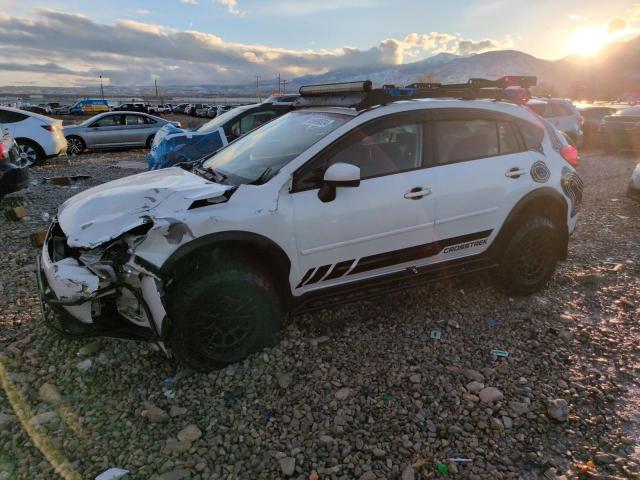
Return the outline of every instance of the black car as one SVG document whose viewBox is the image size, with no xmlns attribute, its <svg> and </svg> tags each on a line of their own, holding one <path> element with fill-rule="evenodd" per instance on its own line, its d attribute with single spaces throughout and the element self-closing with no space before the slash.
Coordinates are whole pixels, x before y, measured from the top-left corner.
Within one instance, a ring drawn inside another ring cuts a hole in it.
<svg viewBox="0 0 640 480">
<path fill-rule="evenodd" d="M 6 129 L 0 124 L 0 198 L 5 195 L 20 190 L 28 185 L 29 177 L 29 172 L 28 167 L 21 157 L 17 145 Z"/>
<path fill-rule="evenodd" d="M 606 116 L 602 119 L 598 132 L 598 136 L 600 143 L 605 151 L 613 153 L 619 150 L 633 150 L 640 153 L 640 104 L 626 109 L 619 110 L 612 115 Z"/>
<path fill-rule="evenodd" d="M 141 102 L 135 102 L 131 103 L 125 103 L 118 106 L 113 109 L 115 111 L 127 111 L 136 112 L 149 113 L 149 105 Z"/>
<path fill-rule="evenodd" d="M 584 120 L 583 126 L 584 144 L 588 146 L 591 146 L 597 143 L 598 129 L 602 119 L 607 116 L 614 114 L 617 110 L 617 108 L 599 105 L 577 105 L 577 108 Z"/>
</svg>

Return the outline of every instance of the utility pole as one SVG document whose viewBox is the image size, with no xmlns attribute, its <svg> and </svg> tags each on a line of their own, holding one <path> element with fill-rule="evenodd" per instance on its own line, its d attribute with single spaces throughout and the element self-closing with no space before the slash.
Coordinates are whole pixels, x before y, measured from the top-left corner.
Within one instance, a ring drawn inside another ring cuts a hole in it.
<svg viewBox="0 0 640 480">
<path fill-rule="evenodd" d="M 154 79 L 155 89 L 155 94 L 157 100 L 158 94 L 158 90 L 157 79 Z"/>
<path fill-rule="evenodd" d="M 281 77 L 280 73 L 277 74 L 278 80 L 278 93 L 281 93 Z"/>
<path fill-rule="evenodd" d="M 257 75 L 256 78 L 256 94 L 259 101 L 261 101 L 261 98 L 259 84 L 260 76 Z"/>
<path fill-rule="evenodd" d="M 282 82 L 282 92 L 283 94 L 286 93 L 286 85 L 288 81 L 285 79 L 283 79 Z"/>
<path fill-rule="evenodd" d="M 102 75 L 100 75 L 99 78 L 100 78 L 100 82 L 101 98 L 104 99 L 104 95 L 103 84 Z"/>
</svg>

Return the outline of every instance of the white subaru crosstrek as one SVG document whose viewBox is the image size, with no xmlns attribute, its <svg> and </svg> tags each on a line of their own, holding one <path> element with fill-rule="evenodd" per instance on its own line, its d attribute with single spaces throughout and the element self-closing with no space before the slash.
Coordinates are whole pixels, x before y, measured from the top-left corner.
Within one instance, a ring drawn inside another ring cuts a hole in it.
<svg viewBox="0 0 640 480">
<path fill-rule="evenodd" d="M 86 190 L 64 202 L 50 228 L 39 260 L 38 275 L 45 319 L 52 328 L 67 336 L 103 335 L 156 341 L 194 369 L 210 369 L 234 362 L 276 341 L 283 315 L 329 306 L 468 272 L 493 269 L 508 292 L 525 295 L 542 288 L 565 257 L 582 197 L 582 184 L 576 172 L 577 150 L 559 139 L 556 129 L 519 103 L 510 100 L 506 87 L 518 81 L 511 78 L 450 86 L 421 85 L 404 89 L 371 89 L 371 82 L 303 87 L 297 108 L 237 140 L 191 169 L 170 168 L 131 176 Z"/>
<path fill-rule="evenodd" d="M 47 159 L 66 153 L 67 143 L 63 133 L 62 121 L 50 118 L 46 116 L 31 112 L 9 107 L 0 107 L 0 122 L 9 132 L 19 146 L 21 156 L 25 164 L 30 165 L 41 162 Z"/>
</svg>

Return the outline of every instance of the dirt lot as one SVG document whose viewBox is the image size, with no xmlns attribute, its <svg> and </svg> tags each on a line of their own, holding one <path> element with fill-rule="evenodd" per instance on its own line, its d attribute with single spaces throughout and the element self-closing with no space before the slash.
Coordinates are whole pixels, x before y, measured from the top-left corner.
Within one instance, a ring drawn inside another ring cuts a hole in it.
<svg viewBox="0 0 640 480">
<path fill-rule="evenodd" d="M 477 275 L 289 320 L 280 346 L 209 375 L 186 372 L 149 345 L 106 339 L 75 341 L 58 339 L 40 321 L 34 273 L 35 249 L 29 246 L 29 233 L 45 227 L 44 214 L 54 215 L 58 204 L 85 188 L 133 173 L 147 152 L 97 153 L 54 161 L 32 171 L 33 187 L 2 202 L 0 208 L 22 203 L 30 215 L 17 223 L 0 218 L 0 392 L 0 479 L 52 479 L 55 469 L 67 478 L 91 478 L 110 467 L 127 468 L 132 479 L 291 478 L 391 479 L 436 478 L 638 478 L 640 470 L 640 205 L 627 199 L 623 193 L 636 159 L 626 156 L 583 155 L 581 171 L 586 187 L 586 198 L 576 234 L 572 238 L 568 261 L 562 264 L 547 289 L 529 298 L 510 298 L 494 288 L 488 275 Z M 87 173 L 92 177 L 63 187 L 40 182 L 49 176 Z M 509 351 L 508 359 L 494 359 L 488 352 L 495 347 Z M 439 341 L 429 336 L 434 328 L 443 332 Z M 478 394 L 482 386 L 498 388 Z"/>
</svg>

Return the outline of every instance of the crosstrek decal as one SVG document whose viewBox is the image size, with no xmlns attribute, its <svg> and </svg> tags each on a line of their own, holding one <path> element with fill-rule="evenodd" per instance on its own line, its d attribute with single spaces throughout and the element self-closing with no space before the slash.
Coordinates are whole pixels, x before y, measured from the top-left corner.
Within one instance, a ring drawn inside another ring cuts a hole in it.
<svg viewBox="0 0 640 480">
<path fill-rule="evenodd" d="M 348 270 L 350 275 L 431 257 L 443 252 L 444 254 L 451 253 L 479 246 L 486 245 L 492 230 L 486 230 L 470 234 L 454 237 L 403 249 L 386 252 L 360 258 L 355 267 L 349 270 L 355 261 L 355 259 L 343 261 L 336 264 L 331 273 L 324 278 L 325 274 L 329 271 L 331 265 L 309 268 L 296 288 L 316 283 L 323 279 L 327 280 L 342 277 Z"/>
<path fill-rule="evenodd" d="M 477 247 L 487 244 L 487 239 L 483 239 L 481 240 L 473 241 L 460 244 L 445 248 L 443 252 L 445 254 L 457 252 L 459 251 Z"/>
</svg>

